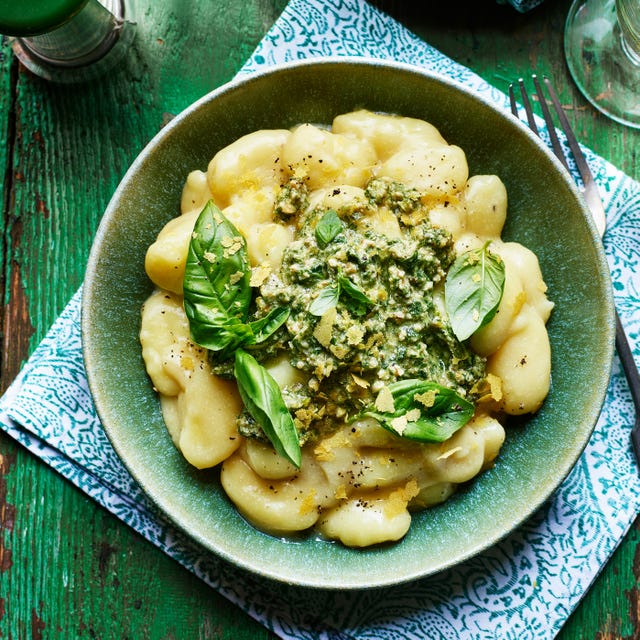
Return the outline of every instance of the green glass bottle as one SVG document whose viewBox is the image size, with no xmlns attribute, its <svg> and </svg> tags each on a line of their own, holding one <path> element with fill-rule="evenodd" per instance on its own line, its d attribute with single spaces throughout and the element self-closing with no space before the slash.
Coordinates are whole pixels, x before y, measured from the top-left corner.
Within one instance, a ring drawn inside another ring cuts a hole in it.
<svg viewBox="0 0 640 640">
<path fill-rule="evenodd" d="M 66 83 L 81 82 L 96 78 L 122 60 L 133 39 L 134 32 L 128 0 L 0 0 L 0 33 L 10 37 L 13 52 L 23 65 L 34 74 L 48 80 Z"/>
<path fill-rule="evenodd" d="M 52 30 L 62 25 L 79 12 L 88 0 L 0 0 L 0 34 L 25 37 L 44 33 Z"/>
</svg>

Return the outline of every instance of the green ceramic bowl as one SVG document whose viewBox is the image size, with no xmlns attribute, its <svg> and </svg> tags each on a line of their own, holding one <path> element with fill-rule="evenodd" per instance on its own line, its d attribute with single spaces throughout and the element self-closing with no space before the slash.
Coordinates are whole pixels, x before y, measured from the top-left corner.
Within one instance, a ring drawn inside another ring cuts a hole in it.
<svg viewBox="0 0 640 640">
<path fill-rule="evenodd" d="M 363 588 L 399 583 L 447 569 L 494 544 L 529 517 L 551 495 L 576 462 L 591 433 L 604 400 L 612 360 L 614 336 L 613 307 L 608 269 L 599 239 L 574 183 L 542 144 L 518 121 L 450 80 L 413 67 L 385 62 L 345 58 L 297 63 L 242 78 L 207 95 L 178 116 L 152 140 L 127 173 L 109 205 L 99 229 L 90 258 L 84 290 L 82 327 L 87 374 L 99 416 L 119 456 L 150 498 L 181 528 L 204 548 L 249 571 L 291 584 L 327 588 Z M 177 214 L 182 185 L 189 170 L 204 169 L 215 152 L 242 135 L 258 129 L 289 127 L 301 122 L 330 123 L 334 116 L 360 107 L 425 119 L 437 126 L 448 141 L 465 149 L 472 174 L 495 173 L 502 177 L 509 194 L 509 216 L 504 237 L 524 243 L 538 254 L 555 308 L 548 326 L 553 350 L 552 389 L 539 413 L 511 428 L 496 465 L 443 505 L 415 515 L 409 534 L 399 543 L 359 551 L 309 537 L 294 543 L 266 535 L 249 526 L 234 509 L 220 487 L 217 471 L 199 472 L 189 466 L 173 446 L 162 420 L 159 405 L 143 366 L 138 339 L 141 305 L 153 288 L 143 269 L 145 251 L 165 223 Z"/>
</svg>

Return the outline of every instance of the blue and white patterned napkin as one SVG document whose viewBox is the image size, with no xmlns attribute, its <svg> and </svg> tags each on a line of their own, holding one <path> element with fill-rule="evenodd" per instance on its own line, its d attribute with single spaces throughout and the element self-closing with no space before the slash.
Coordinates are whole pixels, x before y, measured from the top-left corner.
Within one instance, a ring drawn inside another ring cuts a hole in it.
<svg viewBox="0 0 640 640">
<path fill-rule="evenodd" d="M 241 571 L 202 549 L 174 527 L 149 502 L 121 464 L 96 417 L 83 368 L 80 332 L 80 292 L 76 294 L 0 403 L 0 427 L 126 523 L 262 623 L 286 639 L 327 640 L 354 638 L 486 638 L 541 639 L 554 637 L 628 529 L 640 509 L 640 481 L 629 443 L 634 407 L 617 359 L 603 412 L 591 440 L 572 473 L 545 506 L 503 542 L 452 570 L 399 587 L 341 593 L 304 589 L 274 583 Z M 505 95 L 462 66 L 454 62 L 361 0 L 292 0 L 243 69 L 245 75 L 272 63 L 322 55 L 365 55 L 413 63 L 452 77 L 507 109 Z M 607 207 L 609 230 L 605 239 L 619 312 L 633 343 L 636 357 L 640 356 L 640 274 L 632 270 L 640 261 L 640 185 L 597 156 L 587 152 Z"/>
</svg>

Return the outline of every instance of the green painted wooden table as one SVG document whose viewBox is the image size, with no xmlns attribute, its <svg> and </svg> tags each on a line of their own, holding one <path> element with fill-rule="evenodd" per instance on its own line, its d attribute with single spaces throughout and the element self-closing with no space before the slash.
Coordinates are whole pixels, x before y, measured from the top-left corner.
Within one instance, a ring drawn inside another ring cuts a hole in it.
<svg viewBox="0 0 640 640">
<path fill-rule="evenodd" d="M 282 10 L 286 0 L 189 0 L 138 0 L 138 36 L 123 65 L 100 80 L 72 88 L 41 82 L 18 64 L 5 37 L 0 43 L 0 228 L 1 300 L 0 389 L 6 388 L 81 282 L 92 239 L 106 204 L 130 163 L 167 119 L 210 90 L 233 77 Z M 266 639 L 270 633 L 128 528 L 5 435 L 0 435 L 0 638 L 190 638 Z M 376 4 L 449 56 L 476 71 L 489 82 L 505 90 L 510 81 L 533 70 L 553 77 L 570 119 L 583 142 L 635 178 L 640 180 L 640 133 L 606 120 L 591 108 L 572 85 L 562 56 L 562 32 L 570 0 L 549 0 L 525 16 L 489 0 L 444 3 L 374 0 Z M 560 634 L 561 639 L 640 639 L 640 530 L 637 522 Z"/>
</svg>

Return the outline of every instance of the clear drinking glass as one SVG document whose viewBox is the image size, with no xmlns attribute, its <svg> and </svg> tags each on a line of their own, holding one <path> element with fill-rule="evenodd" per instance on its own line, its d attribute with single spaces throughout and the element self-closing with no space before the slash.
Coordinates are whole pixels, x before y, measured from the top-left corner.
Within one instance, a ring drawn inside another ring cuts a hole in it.
<svg viewBox="0 0 640 640">
<path fill-rule="evenodd" d="M 0 33 L 11 36 L 13 50 L 22 63 L 32 72 L 47 79 L 62 82 L 75 82 L 90 79 L 99 75 L 120 60 L 133 38 L 134 32 L 130 6 L 126 0 L 26 0 L 0 0 Z"/>
<path fill-rule="evenodd" d="M 640 0 L 575 0 L 569 11 L 565 27 L 565 52 L 569 70 L 581 92 L 600 111 L 615 120 L 629 126 L 640 128 Z"/>
</svg>

